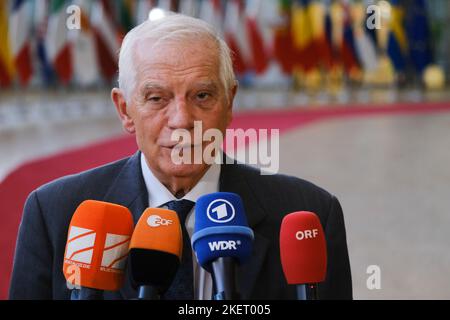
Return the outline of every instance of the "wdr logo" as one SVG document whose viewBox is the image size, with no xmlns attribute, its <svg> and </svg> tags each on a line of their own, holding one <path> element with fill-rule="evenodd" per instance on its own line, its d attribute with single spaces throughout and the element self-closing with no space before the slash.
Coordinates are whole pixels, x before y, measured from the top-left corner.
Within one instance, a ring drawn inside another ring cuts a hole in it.
<svg viewBox="0 0 450 320">
<path fill-rule="evenodd" d="M 209 219 L 213 222 L 218 223 L 226 223 L 232 220 L 235 216 L 235 209 L 232 204 L 228 201 L 224 199 L 216 199 L 209 204 L 207 208 L 207 215 Z"/>
<path fill-rule="evenodd" d="M 228 240 L 230 241 L 217 241 L 209 242 L 208 244 L 211 252 L 217 251 L 232 250 L 237 250 L 237 245 L 240 245 L 240 241 Z"/>
</svg>

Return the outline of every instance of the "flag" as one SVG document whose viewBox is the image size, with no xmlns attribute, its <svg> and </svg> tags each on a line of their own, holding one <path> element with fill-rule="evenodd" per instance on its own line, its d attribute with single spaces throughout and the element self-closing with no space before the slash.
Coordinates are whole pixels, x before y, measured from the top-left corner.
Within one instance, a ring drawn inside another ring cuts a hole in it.
<svg viewBox="0 0 450 320">
<path fill-rule="evenodd" d="M 75 0 L 74 4 L 80 6 L 81 16 L 81 30 L 74 30 L 69 32 L 70 36 L 71 36 L 73 64 L 74 68 L 74 75 L 76 82 L 82 86 L 87 86 L 95 84 L 100 80 L 99 76 L 100 74 L 97 57 L 96 49 L 95 38 L 88 14 L 90 11 L 90 2 L 87 0 Z"/>
<path fill-rule="evenodd" d="M 278 0 L 278 11 L 280 18 L 279 22 L 273 26 L 274 28 L 273 52 L 273 56 L 280 66 L 282 71 L 286 74 L 291 74 L 293 70 L 295 58 L 295 51 L 292 40 L 293 38 L 292 34 L 291 21 L 291 0 Z"/>
<path fill-rule="evenodd" d="M 366 33 L 362 31 L 362 32 L 355 33 L 355 47 L 358 59 L 361 63 L 365 71 L 373 71 L 377 68 L 378 64 L 378 59 L 375 47 L 372 41 Z"/>
<path fill-rule="evenodd" d="M 34 41 L 35 49 L 37 57 L 37 63 L 35 63 L 38 76 L 43 80 L 44 84 L 48 85 L 52 82 L 53 78 L 53 72 L 52 67 L 48 59 L 47 50 L 45 44 L 48 25 L 48 16 L 49 0 L 33 0 L 34 9 L 33 7 L 34 15 L 34 33 L 35 37 Z"/>
<path fill-rule="evenodd" d="M 343 3 L 342 5 L 344 10 L 344 17 L 343 36 L 341 50 L 341 56 L 343 65 L 346 72 L 348 74 L 351 76 L 355 75 L 359 70 L 359 63 L 356 52 L 354 35 L 352 25 L 350 13 L 350 9 L 348 5 Z"/>
<path fill-rule="evenodd" d="M 13 57 L 11 51 L 9 37 L 8 11 L 8 1 L 0 1 L 0 48 L 1 46 L 0 55 L 0 86 L 5 87 L 11 85 L 14 77 L 15 72 L 14 63 Z"/>
<path fill-rule="evenodd" d="M 24 87 L 28 84 L 33 74 L 31 54 L 31 45 L 30 41 L 31 39 L 32 21 L 31 17 L 32 11 L 32 2 L 29 0 L 14 0 L 10 17 L 9 34 L 11 49 L 14 58 L 15 68 L 20 82 Z"/>
<path fill-rule="evenodd" d="M 330 53 L 332 68 L 333 69 L 339 68 L 340 64 L 339 51 L 339 46 L 337 46 L 338 38 L 337 34 L 335 34 L 335 30 L 340 30 L 339 23 L 340 25 L 339 19 L 332 19 L 332 9 L 333 5 L 329 7 L 328 6 L 325 15 L 324 21 L 325 27 L 325 37 L 328 49 Z"/>
<path fill-rule="evenodd" d="M 67 18 L 66 9 L 68 2 L 64 0 L 52 0 L 50 3 L 50 13 L 45 45 L 47 50 L 49 62 L 51 63 L 56 73 L 63 84 L 68 84 L 72 77 L 73 70 L 72 68 L 71 45 L 68 39 L 66 21 Z"/>
<path fill-rule="evenodd" d="M 103 77 L 108 81 L 111 81 L 116 74 L 117 70 L 117 58 L 120 48 L 119 38 L 114 23 L 112 8 L 109 0 L 98 0 L 93 3 L 91 22 L 96 42 L 96 47 L 97 57 Z"/>
<path fill-rule="evenodd" d="M 134 9 L 135 3 L 136 5 L 135 0 L 120 0 L 119 3 L 119 10 L 118 8 L 119 15 L 120 27 L 122 35 L 123 36 L 134 27 L 135 23 L 133 16 Z"/>
<path fill-rule="evenodd" d="M 303 72 L 308 72 L 317 67 L 317 53 L 316 53 L 313 41 L 313 35 L 311 25 L 311 21 L 309 12 L 310 8 L 310 0 L 294 0 L 292 8 L 292 21 L 291 23 L 294 48 L 297 52 L 296 65 L 301 68 Z"/>
<path fill-rule="evenodd" d="M 280 5 L 278 1 L 261 1 L 256 17 L 256 20 L 265 50 L 267 67 L 262 73 L 256 74 L 253 79 L 250 78 L 252 85 L 258 88 L 285 87 L 291 85 L 291 76 L 286 74 L 283 69 L 283 68 L 277 60 L 275 54 L 276 34 L 275 30 L 286 22 L 285 17 L 280 15 L 279 6 Z"/>
<path fill-rule="evenodd" d="M 344 25 L 345 17 L 344 10 L 343 6 L 338 1 L 334 1 L 330 6 L 329 10 L 330 28 L 329 27 L 331 41 L 333 46 L 340 55 L 342 43 L 343 45 Z"/>
<path fill-rule="evenodd" d="M 227 2 L 225 11 L 224 34 L 225 39 L 229 47 L 232 52 L 233 64 L 236 73 L 240 75 L 244 74 L 249 69 L 251 57 L 250 49 L 246 33 L 241 30 L 245 30 L 244 15 L 244 5 L 242 0 L 232 0 Z"/>
<path fill-rule="evenodd" d="M 430 37 L 431 37 L 427 14 L 426 5 L 424 0 L 413 0 L 413 2 L 409 7 L 406 24 L 409 46 L 409 52 L 411 60 L 418 74 L 421 75 L 427 66 L 432 63 L 432 55 L 430 43 Z"/>
<path fill-rule="evenodd" d="M 198 16 L 198 9 L 199 11 L 198 5 L 198 1 L 196 0 L 183 0 L 179 2 L 179 12 L 186 15 L 194 17 Z"/>
<path fill-rule="evenodd" d="M 335 94 L 342 89 L 343 81 L 343 69 L 341 57 L 341 49 L 343 41 L 344 17 L 343 7 L 337 1 L 328 6 L 325 15 L 325 34 L 326 40 L 330 49 L 332 60 L 332 67 L 326 75 L 326 90 L 332 94 Z"/>
<path fill-rule="evenodd" d="M 221 36 L 223 33 L 223 16 L 221 4 L 221 0 L 202 0 L 202 4 L 200 9 L 199 18 L 205 21 L 214 27 L 214 28 Z"/>
<path fill-rule="evenodd" d="M 158 3 L 157 7 L 166 11 L 174 11 L 175 9 L 175 4 L 174 6 L 173 0 L 159 0 Z M 180 0 L 182 1 L 184 0 Z"/>
<path fill-rule="evenodd" d="M 366 19 L 365 6 L 361 3 L 354 3 L 351 9 L 354 28 L 355 49 L 359 60 L 363 68 L 367 72 L 372 72 L 376 70 L 378 66 L 378 59 L 375 44 L 373 40 L 366 31 Z"/>
<path fill-rule="evenodd" d="M 258 16 L 260 13 L 262 4 L 260 0 L 248 0 L 245 10 L 245 18 L 247 37 L 250 43 L 252 64 L 253 69 L 257 74 L 261 74 L 265 72 L 269 64 L 269 58 L 266 45 L 263 36 L 262 32 L 261 27 L 258 22 Z"/>
<path fill-rule="evenodd" d="M 380 42 L 378 38 L 377 29 L 369 26 L 367 23 L 364 23 L 364 28 L 365 32 L 368 36 L 370 40 L 374 45 L 376 49 L 379 49 L 381 47 Z M 372 17 L 373 13 L 369 11 L 368 13 L 366 7 L 365 21 L 367 22 L 370 17 Z"/>
<path fill-rule="evenodd" d="M 326 31 L 326 7 L 322 2 L 314 1 L 309 4 L 307 12 L 309 17 L 311 29 L 312 38 L 312 42 L 311 46 L 313 47 L 312 51 L 316 54 L 319 65 L 326 70 L 330 70 L 333 65 L 333 54 L 331 46 L 331 42 L 329 42 Z"/>
<path fill-rule="evenodd" d="M 396 71 L 399 72 L 404 72 L 406 68 L 406 57 L 408 44 L 404 28 L 404 12 L 400 5 L 398 0 L 392 0 L 391 9 L 390 30 L 388 36 L 387 53 L 393 64 Z"/>
<path fill-rule="evenodd" d="M 148 20 L 150 11 L 155 7 L 156 0 L 139 0 L 138 5 L 137 3 L 136 15 L 135 19 L 137 24 L 141 24 L 147 20 Z"/>
</svg>

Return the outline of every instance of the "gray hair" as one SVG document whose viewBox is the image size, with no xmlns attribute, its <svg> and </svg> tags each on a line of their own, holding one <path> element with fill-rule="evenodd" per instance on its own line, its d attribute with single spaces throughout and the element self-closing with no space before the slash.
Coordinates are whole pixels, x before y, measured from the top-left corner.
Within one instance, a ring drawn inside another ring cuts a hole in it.
<svg viewBox="0 0 450 320">
<path fill-rule="evenodd" d="M 134 57 L 133 53 L 137 40 L 150 39 L 157 41 L 176 40 L 190 40 L 193 38 L 201 38 L 210 39 L 218 46 L 220 66 L 219 67 L 220 79 L 225 89 L 227 99 L 228 99 L 230 90 L 236 83 L 232 62 L 230 50 L 226 43 L 212 26 L 205 21 L 184 15 L 180 14 L 169 14 L 163 18 L 153 21 L 147 20 L 129 31 L 123 40 L 119 56 L 119 78 L 118 76 L 119 87 L 122 91 L 127 102 L 129 102 L 133 91 L 135 89 L 137 72 L 134 63 Z"/>
</svg>

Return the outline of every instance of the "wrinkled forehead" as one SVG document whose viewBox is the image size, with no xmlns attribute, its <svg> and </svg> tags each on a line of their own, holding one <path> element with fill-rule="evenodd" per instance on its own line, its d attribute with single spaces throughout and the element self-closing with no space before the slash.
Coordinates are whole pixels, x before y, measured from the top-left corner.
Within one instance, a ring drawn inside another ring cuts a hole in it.
<svg viewBox="0 0 450 320">
<path fill-rule="evenodd" d="M 219 48 L 216 42 L 210 39 L 203 37 L 194 37 L 181 39 L 175 38 L 159 39 L 157 40 L 149 38 L 138 41 L 135 46 L 133 51 L 135 67 L 137 72 L 138 80 L 144 71 L 147 74 L 153 70 L 155 71 L 168 70 L 172 72 L 183 72 L 191 69 L 196 70 L 202 70 L 209 73 L 213 76 L 219 78 L 220 66 L 220 53 Z"/>
</svg>

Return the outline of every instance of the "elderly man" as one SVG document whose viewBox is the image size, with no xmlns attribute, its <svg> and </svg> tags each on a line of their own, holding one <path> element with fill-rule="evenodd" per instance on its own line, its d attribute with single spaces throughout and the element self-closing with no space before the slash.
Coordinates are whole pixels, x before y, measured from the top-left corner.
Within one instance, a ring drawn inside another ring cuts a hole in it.
<svg viewBox="0 0 450 320">
<path fill-rule="evenodd" d="M 343 214 L 338 200 L 323 189 L 301 179 L 280 175 L 261 175 L 258 169 L 240 164 L 174 163 L 173 158 L 174 148 L 178 148 L 171 134 L 180 129 L 193 133 L 195 121 L 201 121 L 203 130 L 216 129 L 224 133 L 232 118 L 233 100 L 237 90 L 229 49 L 209 25 L 200 20 L 181 15 L 171 15 L 156 21 L 146 21 L 128 33 L 122 45 L 119 61 L 119 88 L 113 89 L 111 95 L 124 128 L 127 132 L 136 136 L 139 151 L 131 157 L 79 174 L 62 178 L 41 187 L 31 193 L 26 203 L 17 245 L 10 291 L 10 299 L 67 299 L 71 296 L 62 272 L 63 257 L 69 222 L 77 206 L 86 199 L 101 200 L 120 204 L 129 208 L 136 222 L 146 207 L 171 207 L 178 203 L 187 203 L 189 213 L 184 228 L 191 236 L 194 222 L 193 207 L 200 195 L 221 191 L 234 192 L 242 197 L 249 224 L 255 235 L 252 258 L 237 269 L 237 288 L 242 299 L 296 299 L 295 287 L 287 285 L 281 266 L 278 240 L 281 221 L 284 215 L 299 210 L 313 211 L 319 216 L 326 234 L 328 253 L 327 279 L 319 285 L 319 296 L 323 299 L 352 299 L 352 287 Z M 191 278 L 177 275 L 165 299 L 210 299 L 213 285 L 210 274 L 198 266 L 195 259 L 187 254 L 185 264 L 192 274 Z M 136 299 L 137 293 L 127 278 L 120 292 L 104 292 L 105 299 Z M 183 152 L 200 146 L 192 144 L 183 146 Z"/>
</svg>

